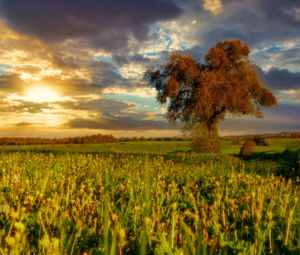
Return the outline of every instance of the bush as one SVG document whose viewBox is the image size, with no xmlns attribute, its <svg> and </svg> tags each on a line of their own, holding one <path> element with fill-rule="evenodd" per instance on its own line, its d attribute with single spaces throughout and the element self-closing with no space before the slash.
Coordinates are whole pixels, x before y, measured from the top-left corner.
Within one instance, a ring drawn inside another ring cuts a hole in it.
<svg viewBox="0 0 300 255">
<path fill-rule="evenodd" d="M 241 156 L 247 156 L 251 154 L 251 152 L 252 154 L 256 145 L 255 141 L 252 139 L 247 139 L 241 148 L 240 153 Z"/>
<path fill-rule="evenodd" d="M 235 145 L 240 145 L 241 142 L 240 137 L 236 137 L 232 139 L 232 144 Z"/>
<path fill-rule="evenodd" d="M 286 149 L 279 157 L 280 158 L 279 162 L 279 166 L 276 171 L 275 174 L 287 178 L 292 178 L 297 179 L 295 178 L 300 177 L 300 150 L 296 151 Z"/>
<path fill-rule="evenodd" d="M 253 138 L 255 139 L 253 139 L 256 145 L 259 146 L 269 146 L 269 143 L 265 137 L 257 136 L 255 137 Z"/>
</svg>

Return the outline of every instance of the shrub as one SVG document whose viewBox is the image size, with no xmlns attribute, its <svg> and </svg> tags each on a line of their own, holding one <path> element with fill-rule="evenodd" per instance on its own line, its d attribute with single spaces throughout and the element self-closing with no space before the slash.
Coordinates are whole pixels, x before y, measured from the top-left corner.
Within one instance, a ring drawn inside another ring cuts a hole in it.
<svg viewBox="0 0 300 255">
<path fill-rule="evenodd" d="M 256 145 L 255 141 L 252 139 L 247 139 L 241 148 L 240 153 L 241 156 L 247 156 L 251 154 L 251 152 L 252 154 Z"/>
<path fill-rule="evenodd" d="M 300 150 L 296 151 L 286 149 L 279 157 L 280 158 L 279 162 L 279 166 L 276 171 L 275 174 L 287 178 L 292 178 L 297 179 L 295 178 L 300 177 L 300 157 L 299 159 L 300 154 Z"/>
<path fill-rule="evenodd" d="M 259 136 L 255 136 L 257 137 L 253 137 L 255 138 L 253 139 L 256 145 L 259 146 L 269 146 L 269 143 L 265 137 Z"/>
<path fill-rule="evenodd" d="M 240 145 L 241 142 L 240 137 L 236 137 L 232 139 L 232 144 L 235 145 Z"/>
</svg>

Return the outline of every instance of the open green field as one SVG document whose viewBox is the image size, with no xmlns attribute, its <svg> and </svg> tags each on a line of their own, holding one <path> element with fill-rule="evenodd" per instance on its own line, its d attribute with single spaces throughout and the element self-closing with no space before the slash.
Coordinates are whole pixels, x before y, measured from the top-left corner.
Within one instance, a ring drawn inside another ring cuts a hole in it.
<svg viewBox="0 0 300 255">
<path fill-rule="evenodd" d="M 84 144 L 62 145 L 39 145 L 7 146 L 0 146 L 0 151 L 4 152 L 9 151 L 21 151 L 44 152 L 79 152 L 77 153 L 86 152 L 91 153 L 98 152 L 121 153 L 131 153 L 154 154 L 168 154 L 184 152 L 191 152 L 190 141 L 144 141 L 142 142 L 138 141 L 136 142 L 117 142 L 97 144 Z M 300 148 L 300 138 L 273 138 L 268 140 L 271 146 L 256 146 L 255 152 L 275 153 L 283 151 L 287 149 L 295 149 Z M 241 145 L 232 145 L 232 141 L 222 141 L 222 154 L 238 154 L 240 149 Z"/>
<path fill-rule="evenodd" d="M 269 139 L 270 146 L 258 146 L 254 154 L 246 158 L 237 157 L 240 146 L 233 146 L 230 141 L 223 141 L 221 155 L 199 154 L 190 151 L 189 142 L 130 142 L 88 145 L 24 146 L 2 146 L 0 156 L 0 254 L 142 254 L 168 255 L 175 254 L 300 254 L 300 200 L 299 157 L 300 139 Z"/>
</svg>

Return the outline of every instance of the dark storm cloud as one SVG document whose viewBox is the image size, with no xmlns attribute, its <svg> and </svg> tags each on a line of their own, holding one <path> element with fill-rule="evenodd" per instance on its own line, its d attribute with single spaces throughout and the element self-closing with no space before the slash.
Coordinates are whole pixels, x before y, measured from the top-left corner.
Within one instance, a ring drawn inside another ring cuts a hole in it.
<svg viewBox="0 0 300 255">
<path fill-rule="evenodd" d="M 94 43 L 97 47 L 101 47 L 109 49 L 123 46 L 126 42 L 129 35 L 132 35 L 139 39 L 143 39 L 147 37 L 148 30 L 147 26 L 157 21 L 172 19 L 178 16 L 183 11 L 171 0 L 113 0 L 109 1 L 99 0 L 75 0 L 71 1 L 63 0 L 1 0 L 2 12 L 9 25 L 17 31 L 34 36 L 46 41 L 61 41 L 68 38 L 90 38 L 90 42 Z"/>
<path fill-rule="evenodd" d="M 260 71 L 263 79 L 267 84 L 267 85 L 276 90 L 283 90 L 300 89 L 300 72 L 290 72 L 289 70 L 285 69 L 271 68 L 269 71 L 265 72 L 261 70 Z"/>
<path fill-rule="evenodd" d="M 239 39 L 247 43 L 248 44 L 253 44 L 259 39 L 259 35 L 256 33 L 249 36 L 249 32 L 238 31 L 238 30 L 226 28 L 222 27 L 223 28 L 218 28 L 212 29 L 206 32 L 205 31 L 204 39 L 208 47 L 212 47 L 219 41 L 221 41 L 233 39 Z"/>
<path fill-rule="evenodd" d="M 258 46 L 262 43 L 273 43 L 277 40 L 284 40 L 293 38 L 297 38 L 300 32 L 300 19 L 295 18 L 292 11 L 300 7 L 300 1 L 298 0 L 291 1 L 275 0 L 253 0 L 249 1 L 231 0 L 222 0 L 223 10 L 220 14 L 214 16 L 209 12 L 204 10 L 203 5 L 203 1 L 194 0 L 190 0 L 186 6 L 189 10 L 190 15 L 198 15 L 199 19 L 199 24 L 205 23 L 207 29 L 199 31 L 197 35 L 203 42 L 202 47 L 209 48 L 213 46 L 217 42 L 221 40 L 238 38 L 243 40 L 252 46 Z"/>
<path fill-rule="evenodd" d="M 187 54 L 191 54 L 197 61 L 201 62 L 202 59 L 205 54 L 203 47 L 202 47 L 198 45 L 194 46 L 186 51 Z"/>
<path fill-rule="evenodd" d="M 94 61 L 87 65 L 88 69 L 92 72 L 92 77 L 93 83 L 97 84 L 97 88 L 98 87 L 104 88 L 116 85 L 121 84 L 124 86 L 131 86 L 130 82 L 126 79 L 122 77 L 120 72 L 118 68 L 111 63 L 110 62 Z"/>
<path fill-rule="evenodd" d="M 231 16 L 227 20 L 229 26 L 228 27 L 232 29 L 228 36 L 230 38 L 240 38 L 242 39 L 251 45 L 260 44 L 260 43 L 276 39 L 294 37 L 294 29 L 290 30 L 292 25 L 296 29 L 300 31 L 297 24 L 286 24 L 287 17 L 283 14 L 285 7 L 281 4 L 279 7 L 278 2 L 290 2 L 288 1 L 272 1 L 274 0 L 261 4 L 258 0 L 258 8 L 251 9 L 243 8 L 238 10 Z M 286 9 L 289 4 L 287 4 Z M 223 39 L 225 39 L 223 34 Z"/>
<path fill-rule="evenodd" d="M 89 119 L 81 118 L 70 120 L 67 125 L 71 128 L 93 129 L 116 130 L 164 130 L 177 129 L 176 127 L 167 123 L 162 121 L 152 120 L 148 120 L 138 119 L 127 116 L 127 117 L 104 116 L 96 119 Z"/>
<path fill-rule="evenodd" d="M 229 132 L 234 133 L 232 132 L 255 133 L 272 133 L 286 131 L 288 132 L 300 130 L 300 104 L 281 104 L 278 108 L 274 109 L 267 113 L 265 113 L 265 119 L 228 119 L 219 126 L 223 132 Z"/>
<path fill-rule="evenodd" d="M 300 130 L 300 123 L 290 119 L 289 121 L 279 122 L 272 120 L 273 121 L 255 120 L 227 120 L 223 123 L 220 126 L 221 132 L 224 133 L 229 133 L 233 135 L 236 134 L 249 134 L 270 133 L 291 132 Z"/>
</svg>

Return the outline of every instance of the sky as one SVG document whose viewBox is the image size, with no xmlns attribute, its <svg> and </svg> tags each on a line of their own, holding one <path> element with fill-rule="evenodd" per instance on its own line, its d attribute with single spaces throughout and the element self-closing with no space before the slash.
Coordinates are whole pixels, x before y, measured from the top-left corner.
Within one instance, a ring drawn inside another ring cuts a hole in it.
<svg viewBox="0 0 300 255">
<path fill-rule="evenodd" d="M 143 77 L 143 73 L 149 68 L 156 67 L 164 63 L 171 52 L 176 51 L 192 55 L 199 61 L 203 60 L 205 53 L 219 41 L 238 38 L 248 44 L 251 50 L 250 58 L 258 67 L 259 72 L 268 87 L 278 97 L 279 107 L 264 112 L 264 119 L 257 119 L 247 116 L 227 116 L 225 121 L 220 124 L 220 135 L 290 132 L 300 131 L 300 0 L 131 0 L 0 0 L 0 136 L 53 137 L 78 136 L 99 133 L 120 136 L 171 136 L 180 135 L 180 123 L 174 126 L 165 119 L 166 108 L 155 101 L 155 91 L 149 87 Z"/>
</svg>

